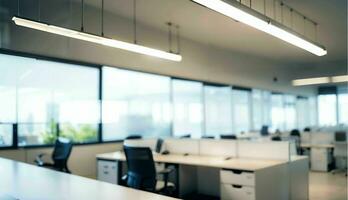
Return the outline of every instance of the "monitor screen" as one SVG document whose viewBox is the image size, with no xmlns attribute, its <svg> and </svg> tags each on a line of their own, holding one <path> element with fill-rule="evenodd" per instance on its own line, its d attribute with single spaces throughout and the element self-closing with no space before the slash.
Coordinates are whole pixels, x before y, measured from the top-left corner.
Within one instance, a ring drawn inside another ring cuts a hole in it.
<svg viewBox="0 0 348 200">
<path fill-rule="evenodd" d="M 343 142 L 347 141 L 347 133 L 345 132 L 336 132 L 335 135 L 335 141 L 338 142 Z"/>
</svg>

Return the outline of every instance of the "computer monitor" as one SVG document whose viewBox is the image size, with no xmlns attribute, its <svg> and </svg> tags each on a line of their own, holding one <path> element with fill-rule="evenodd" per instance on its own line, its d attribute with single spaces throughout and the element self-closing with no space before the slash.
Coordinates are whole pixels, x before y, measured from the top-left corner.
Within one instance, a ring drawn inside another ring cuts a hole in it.
<svg viewBox="0 0 348 200">
<path fill-rule="evenodd" d="M 164 140 L 160 138 L 158 140 L 157 138 L 156 146 L 156 150 L 155 148 L 156 153 L 160 153 L 162 148 L 163 141 Z"/>
<path fill-rule="evenodd" d="M 347 140 L 347 133 L 342 131 L 338 132 L 335 132 L 335 141 L 338 142 L 346 142 Z"/>
</svg>

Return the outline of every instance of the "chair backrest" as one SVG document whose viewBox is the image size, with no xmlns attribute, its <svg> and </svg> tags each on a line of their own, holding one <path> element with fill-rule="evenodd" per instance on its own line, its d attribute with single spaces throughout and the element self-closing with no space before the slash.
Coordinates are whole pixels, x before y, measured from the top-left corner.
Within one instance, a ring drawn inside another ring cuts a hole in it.
<svg viewBox="0 0 348 200">
<path fill-rule="evenodd" d="M 154 162 L 151 149 L 147 147 L 134 147 L 124 146 L 124 150 L 126 157 L 128 169 L 127 176 L 128 174 L 127 181 L 127 186 L 137 189 L 154 191 L 156 186 L 156 171 Z"/>
<path fill-rule="evenodd" d="M 281 141 L 281 137 L 279 136 L 274 136 L 270 138 L 272 139 L 270 140 L 275 141 Z"/>
<path fill-rule="evenodd" d="M 220 138 L 223 139 L 228 139 L 235 140 L 238 138 L 234 135 L 220 135 Z"/>
<path fill-rule="evenodd" d="M 303 131 L 306 132 L 311 132 L 311 128 L 307 127 L 305 127 Z"/>
<path fill-rule="evenodd" d="M 71 141 L 69 139 L 63 138 L 62 139 L 61 137 L 56 140 L 54 150 L 52 156 L 52 160 L 54 161 L 54 165 L 59 168 L 62 169 L 66 168 L 68 160 L 70 156 L 72 149 L 73 145 Z"/>
<path fill-rule="evenodd" d="M 130 135 L 126 137 L 125 140 L 129 140 L 142 139 L 142 136 L 140 135 Z"/>
<path fill-rule="evenodd" d="M 202 136 L 202 139 L 214 139 L 214 136 Z"/>
<path fill-rule="evenodd" d="M 292 131 L 291 129 L 290 136 L 300 137 L 300 131 L 297 129 L 293 129 Z"/>
<path fill-rule="evenodd" d="M 184 135 L 180 136 L 180 138 L 191 138 L 191 135 L 189 134 Z"/>
<path fill-rule="evenodd" d="M 268 128 L 268 126 L 264 126 L 266 125 L 262 126 L 260 133 L 262 136 L 266 136 L 269 135 Z"/>
</svg>

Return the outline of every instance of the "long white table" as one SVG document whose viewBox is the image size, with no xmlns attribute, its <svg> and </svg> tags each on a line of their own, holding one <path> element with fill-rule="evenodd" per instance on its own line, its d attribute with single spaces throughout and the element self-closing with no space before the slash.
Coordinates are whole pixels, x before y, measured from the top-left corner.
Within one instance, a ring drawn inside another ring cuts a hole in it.
<svg viewBox="0 0 348 200">
<path fill-rule="evenodd" d="M 0 158 L 0 198 L 27 200 L 94 200 L 98 199 L 107 200 L 113 200 L 117 199 L 122 200 L 175 200 L 172 198 L 156 194 L 107 183 L 86 178 L 74 175 L 67 174 L 15 161 L 7 159 Z"/>
<path fill-rule="evenodd" d="M 161 163 L 172 164 L 177 165 L 178 175 L 177 181 L 179 190 L 179 196 L 182 197 L 186 194 L 202 189 L 211 194 L 219 195 L 223 199 L 240 199 L 244 200 L 249 199 L 258 200 L 281 199 L 295 199 L 293 193 L 298 193 L 296 199 L 308 199 L 308 157 L 299 157 L 293 158 L 290 162 L 277 160 L 257 159 L 233 158 L 226 160 L 226 156 L 208 156 L 196 155 L 170 154 L 168 155 L 154 154 L 154 162 Z M 98 175 L 98 179 L 109 181 L 118 184 L 124 167 L 122 164 L 126 159 L 122 151 L 97 155 Z M 297 179 L 295 180 L 290 177 L 293 175 L 302 174 L 305 176 L 298 175 L 302 180 Z M 301 188 L 295 186 L 297 181 L 304 181 Z M 298 170 L 299 167 L 303 169 L 305 170 Z M 296 162 L 300 164 L 294 164 Z"/>
</svg>

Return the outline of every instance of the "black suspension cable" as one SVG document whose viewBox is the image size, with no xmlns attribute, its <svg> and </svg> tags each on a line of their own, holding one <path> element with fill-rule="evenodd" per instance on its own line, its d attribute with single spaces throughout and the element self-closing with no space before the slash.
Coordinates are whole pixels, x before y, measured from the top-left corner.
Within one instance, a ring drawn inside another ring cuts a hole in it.
<svg viewBox="0 0 348 200">
<path fill-rule="evenodd" d="M 101 13 L 101 36 L 105 37 L 104 36 L 104 0 L 101 0 L 101 4 L 102 8 Z"/>
<path fill-rule="evenodd" d="M 181 50 L 180 34 L 180 29 L 179 31 L 180 28 L 178 24 L 176 27 L 176 35 L 177 39 L 176 37 L 177 43 L 177 54 L 180 54 Z"/>
<path fill-rule="evenodd" d="M 133 0 L 133 29 L 134 39 L 134 43 L 137 44 L 137 21 L 136 8 L 137 10 L 136 3 L 137 3 L 136 0 Z"/>
<path fill-rule="evenodd" d="M 172 23 L 170 22 L 167 23 L 168 27 L 168 35 L 169 33 L 168 38 L 169 48 L 169 52 L 172 53 L 173 52 L 172 49 Z"/>
<path fill-rule="evenodd" d="M 81 31 L 84 32 L 84 0 L 81 0 Z"/>
</svg>

